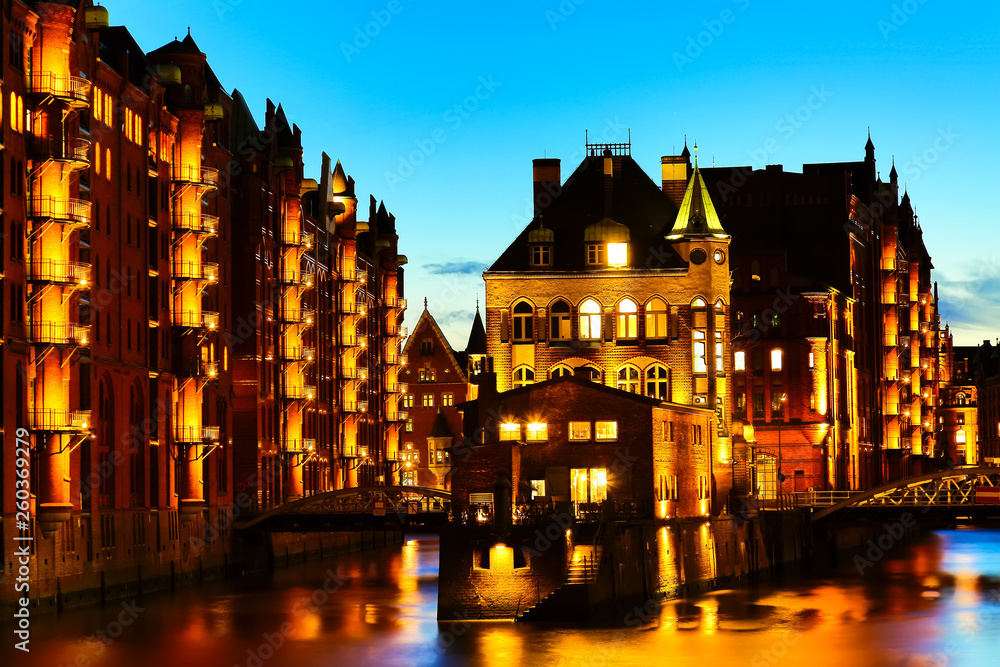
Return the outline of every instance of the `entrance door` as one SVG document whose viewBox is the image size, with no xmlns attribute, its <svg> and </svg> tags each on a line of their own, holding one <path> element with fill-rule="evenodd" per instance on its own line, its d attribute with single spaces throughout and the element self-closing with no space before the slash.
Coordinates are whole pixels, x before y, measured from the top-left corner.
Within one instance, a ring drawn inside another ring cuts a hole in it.
<svg viewBox="0 0 1000 667">
<path fill-rule="evenodd" d="M 756 477 L 758 498 L 762 500 L 772 500 L 776 498 L 777 482 L 777 461 L 774 455 L 766 453 L 758 453 L 756 459 Z"/>
</svg>

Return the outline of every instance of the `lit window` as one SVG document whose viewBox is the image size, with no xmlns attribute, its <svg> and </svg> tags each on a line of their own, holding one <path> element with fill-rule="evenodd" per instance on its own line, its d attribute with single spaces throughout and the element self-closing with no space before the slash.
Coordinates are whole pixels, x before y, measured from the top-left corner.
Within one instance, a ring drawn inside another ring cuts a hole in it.
<svg viewBox="0 0 1000 667">
<path fill-rule="evenodd" d="M 587 299 L 580 305 L 580 340 L 599 340 L 601 335 L 601 309 L 599 304 L 592 299 Z"/>
<path fill-rule="evenodd" d="M 434 407 L 434 394 L 422 394 L 422 406 L 426 408 L 429 407 Z"/>
<path fill-rule="evenodd" d="M 808 356 L 808 360 L 809 368 L 814 368 L 815 366 L 815 356 L 813 352 L 810 352 Z"/>
<path fill-rule="evenodd" d="M 738 351 L 734 353 L 734 370 L 739 371 L 746 371 L 746 355 L 745 351 Z"/>
<path fill-rule="evenodd" d="M 553 304 L 550 309 L 550 340 L 569 340 L 571 337 L 571 330 L 570 307 L 567 302 L 560 300 Z"/>
<path fill-rule="evenodd" d="M 527 426 L 527 430 L 528 440 L 535 442 L 547 440 L 547 424 L 543 423 L 529 423 Z"/>
<path fill-rule="evenodd" d="M 707 373 L 707 348 L 704 340 L 705 334 L 701 331 L 693 331 L 692 335 L 694 339 L 693 344 L 693 373 Z"/>
<path fill-rule="evenodd" d="M 964 430 L 958 430 L 956 433 L 956 444 L 966 444 L 966 434 Z"/>
<path fill-rule="evenodd" d="M 609 243 L 607 246 L 607 260 L 609 265 L 618 267 L 625 266 L 628 261 L 628 243 Z"/>
<path fill-rule="evenodd" d="M 639 371 L 635 366 L 627 365 L 618 370 L 617 389 L 634 393 L 639 393 Z"/>
<path fill-rule="evenodd" d="M 665 367 L 661 365 L 653 365 L 646 369 L 646 395 L 651 398 L 655 398 L 662 401 L 669 400 L 670 396 L 669 370 Z"/>
<path fill-rule="evenodd" d="M 637 306 L 635 302 L 630 299 L 626 298 L 619 303 L 618 310 L 618 323 L 617 334 L 619 339 L 632 339 L 637 338 Z"/>
<path fill-rule="evenodd" d="M 500 441 L 515 441 L 519 440 L 521 429 L 520 424 L 514 423 L 505 423 L 500 425 Z"/>
<path fill-rule="evenodd" d="M 523 301 L 515 305 L 513 310 L 514 316 L 514 322 L 513 337 L 515 341 L 530 341 L 533 337 L 533 309 L 530 303 Z"/>
<path fill-rule="evenodd" d="M 598 441 L 614 441 L 618 439 L 617 421 L 597 421 L 595 429 L 596 433 L 596 437 Z"/>
<path fill-rule="evenodd" d="M 667 319 L 667 307 L 665 302 L 661 299 L 657 298 L 652 298 L 646 306 L 645 323 L 646 328 L 645 337 L 649 339 L 668 338 Z"/>
<path fill-rule="evenodd" d="M 538 267 L 549 266 L 551 263 L 551 248 L 547 245 L 534 245 L 532 248 L 532 265 Z"/>
<path fill-rule="evenodd" d="M 412 394 L 406 394 L 403 398 L 403 408 L 413 408 L 414 398 Z"/>
<path fill-rule="evenodd" d="M 522 367 L 515 370 L 513 374 L 513 384 L 514 388 L 518 388 L 526 386 L 533 383 L 535 378 L 533 369 Z"/>
<path fill-rule="evenodd" d="M 454 406 L 454 395 L 451 393 L 443 393 L 441 399 L 441 406 Z"/>
<path fill-rule="evenodd" d="M 588 264 L 593 265 L 601 265 L 605 264 L 605 244 L 589 244 L 587 247 L 587 254 Z"/>
<path fill-rule="evenodd" d="M 544 479 L 540 480 L 530 480 L 531 488 L 531 494 L 532 500 L 539 496 L 545 496 L 545 480 Z"/>
<path fill-rule="evenodd" d="M 771 351 L 770 355 L 771 363 L 771 371 L 782 371 L 782 359 L 783 353 L 780 348 L 776 348 Z"/>
<path fill-rule="evenodd" d="M 575 422 L 571 421 L 569 424 L 569 439 L 572 441 L 589 441 L 591 437 L 591 424 L 589 421 L 581 422 Z"/>
<path fill-rule="evenodd" d="M 412 418 L 408 418 L 406 421 L 405 431 L 408 432 L 413 432 L 413 425 Z"/>
<path fill-rule="evenodd" d="M 717 340 L 715 347 L 715 353 L 716 371 L 720 373 L 724 372 L 723 343 L 718 341 Z M 721 332 L 716 331 L 716 338 L 721 337 Z"/>
</svg>

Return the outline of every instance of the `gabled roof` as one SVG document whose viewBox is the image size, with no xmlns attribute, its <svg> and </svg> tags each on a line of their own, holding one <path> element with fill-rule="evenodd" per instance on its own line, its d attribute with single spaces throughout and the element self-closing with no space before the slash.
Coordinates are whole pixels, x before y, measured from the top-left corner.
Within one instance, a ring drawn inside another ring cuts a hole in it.
<svg viewBox="0 0 1000 667">
<path fill-rule="evenodd" d="M 694 170 L 673 227 L 668 238 L 717 236 L 715 237 L 727 237 L 728 235 L 722 225 L 699 169 L 696 157 Z"/>
<path fill-rule="evenodd" d="M 186 37 L 180 41 L 176 39 L 152 52 L 148 55 L 182 54 L 204 55 L 191 36 L 189 31 Z"/>
<path fill-rule="evenodd" d="M 415 325 L 404 347 L 403 353 L 411 361 L 416 357 L 413 348 L 419 349 L 418 335 L 423 328 L 430 329 L 438 339 L 440 345 L 447 353 L 448 358 L 452 365 L 452 369 L 458 373 L 454 381 L 458 382 L 467 381 L 466 370 L 462 363 L 458 360 L 456 354 L 434 318 L 427 309 L 425 299 L 425 308 Z"/>
<path fill-rule="evenodd" d="M 584 271 L 594 268 L 587 266 L 585 232 L 587 228 L 607 218 L 628 229 L 630 241 L 629 261 L 632 268 L 647 269 L 652 256 L 658 268 L 684 268 L 686 264 L 663 239 L 677 217 L 677 210 L 662 191 L 629 155 L 613 157 L 614 168 L 610 191 L 612 200 L 607 208 L 603 156 L 588 156 L 566 180 L 550 205 L 530 222 L 486 272 L 531 272 L 529 238 L 539 239 L 540 218 L 544 217 L 544 227 L 551 232 L 554 246 L 551 266 L 538 271 Z"/>
</svg>

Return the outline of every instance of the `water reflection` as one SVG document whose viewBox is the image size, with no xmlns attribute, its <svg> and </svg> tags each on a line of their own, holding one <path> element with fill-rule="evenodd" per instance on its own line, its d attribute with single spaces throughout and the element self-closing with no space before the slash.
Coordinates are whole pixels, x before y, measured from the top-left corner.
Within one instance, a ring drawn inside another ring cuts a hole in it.
<svg viewBox="0 0 1000 667">
<path fill-rule="evenodd" d="M 850 562 L 837 575 L 739 591 L 721 591 L 698 598 L 620 610 L 622 623 L 601 628 L 534 626 L 518 623 L 436 622 L 438 545 L 434 538 L 415 537 L 400 546 L 294 567 L 274 575 L 145 598 L 130 625 L 114 626 L 124 609 L 120 604 L 34 619 L 31 655 L 15 654 L 7 642 L 0 651 L 3 665 L 217 665 L 223 666 L 402 665 L 765 665 L 942 667 L 996 665 L 1000 648 L 1000 531 L 943 532 L 912 546 L 900 546 L 861 576 Z M 665 587 L 677 584 L 677 546 L 671 546 L 671 555 L 660 563 Z M 665 531 L 657 536 L 658 545 L 670 546 L 671 540 Z"/>
</svg>

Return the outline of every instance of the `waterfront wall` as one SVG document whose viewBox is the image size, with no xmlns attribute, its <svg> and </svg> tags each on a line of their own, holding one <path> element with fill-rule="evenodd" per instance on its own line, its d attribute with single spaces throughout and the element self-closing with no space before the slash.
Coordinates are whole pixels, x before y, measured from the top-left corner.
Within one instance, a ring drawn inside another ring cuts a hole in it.
<svg viewBox="0 0 1000 667">
<path fill-rule="evenodd" d="M 18 557 L 11 548 L 5 554 L 8 566 L 0 588 L 0 613 L 7 617 L 14 612 L 20 597 L 29 597 L 31 613 L 47 613 L 67 608 L 88 606 L 201 583 L 231 575 L 241 576 L 344 553 L 402 543 L 402 530 L 382 530 L 324 533 L 258 533 L 227 530 L 221 533 L 197 518 L 189 523 L 179 522 L 176 544 L 150 536 L 150 544 L 113 547 L 96 553 L 78 553 L 63 541 L 63 530 L 47 540 L 37 542 L 27 562 L 31 578 L 28 591 L 18 590 Z"/>
<path fill-rule="evenodd" d="M 439 587 L 439 619 L 513 619 L 520 616 L 532 620 L 586 620 L 621 617 L 637 605 L 642 606 L 651 601 L 698 594 L 721 587 L 736 587 L 811 560 L 812 536 L 808 515 L 800 512 L 772 512 L 748 521 L 729 516 L 699 521 L 660 523 L 614 523 L 606 525 L 596 539 L 592 529 L 558 524 L 555 517 L 547 524 L 535 527 L 516 526 L 506 536 L 480 527 L 451 527 L 441 536 L 441 561 Z M 601 548 L 599 565 L 588 584 L 566 585 L 574 548 L 589 550 L 597 543 Z"/>
</svg>

